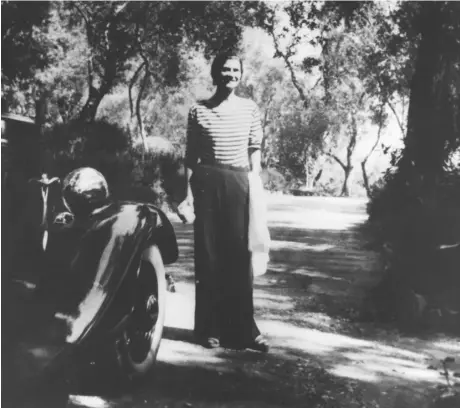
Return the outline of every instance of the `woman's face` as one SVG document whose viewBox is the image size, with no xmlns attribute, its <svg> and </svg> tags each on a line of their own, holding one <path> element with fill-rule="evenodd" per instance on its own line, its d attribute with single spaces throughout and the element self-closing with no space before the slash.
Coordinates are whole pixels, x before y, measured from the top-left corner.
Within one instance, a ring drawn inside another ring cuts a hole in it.
<svg viewBox="0 0 460 408">
<path fill-rule="evenodd" d="M 231 58 L 226 61 L 221 68 L 217 83 L 217 86 L 225 87 L 225 88 L 233 90 L 237 87 L 241 79 L 242 74 L 241 69 L 241 65 L 240 61 L 236 58 Z"/>
</svg>

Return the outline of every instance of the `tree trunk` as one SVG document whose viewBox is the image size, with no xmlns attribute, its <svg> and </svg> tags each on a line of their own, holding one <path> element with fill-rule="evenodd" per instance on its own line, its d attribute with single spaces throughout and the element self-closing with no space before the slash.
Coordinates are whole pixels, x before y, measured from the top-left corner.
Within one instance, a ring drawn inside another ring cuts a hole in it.
<svg viewBox="0 0 460 408">
<path fill-rule="evenodd" d="M 92 123 L 95 119 L 99 105 L 103 98 L 111 91 L 115 84 L 119 65 L 119 59 L 116 41 L 113 40 L 116 36 L 117 25 L 120 14 L 127 6 L 129 2 L 118 4 L 112 4 L 111 16 L 107 16 L 107 21 L 104 34 L 106 42 L 99 46 L 102 54 L 99 63 L 94 53 L 90 55 L 88 61 L 88 79 L 89 93 L 88 98 L 79 116 L 79 120 Z M 94 46 L 94 39 L 93 22 L 88 14 L 83 11 L 78 5 L 74 4 L 77 9 L 85 21 L 88 43 L 90 47 Z M 101 51 L 101 46 L 106 49 Z"/>
<path fill-rule="evenodd" d="M 145 157 L 148 150 L 146 137 L 144 133 L 142 118 L 141 111 L 141 103 L 143 96 L 144 91 L 150 74 L 149 73 L 148 66 L 146 66 L 146 72 L 144 77 L 141 83 L 138 94 L 136 104 L 136 115 L 138 124 L 138 128 L 140 136 L 142 141 L 143 147 L 142 155 L 141 159 L 143 164 L 145 161 Z"/>
<path fill-rule="evenodd" d="M 331 157 L 340 165 L 344 172 L 344 180 L 343 182 L 341 191 L 340 196 L 343 196 L 348 197 L 349 195 L 349 190 L 348 185 L 349 177 L 353 169 L 353 167 L 351 163 L 351 157 L 347 157 L 347 162 L 346 164 L 335 155 L 328 153 L 327 155 Z"/>
<path fill-rule="evenodd" d="M 310 160 L 306 161 L 305 166 L 305 187 L 308 189 L 314 189 L 316 185 L 322 174 L 322 170 L 321 168 L 318 172 L 318 159 L 316 158 L 317 159 L 310 158 Z"/>
<path fill-rule="evenodd" d="M 355 113 L 351 113 L 351 122 L 350 137 L 349 142 L 347 148 L 347 161 L 345 169 L 344 167 L 345 176 L 341 194 L 341 196 L 345 196 L 348 197 L 349 195 L 348 181 L 352 170 L 353 170 L 352 160 L 352 156 L 355 150 L 357 142 L 358 132 L 358 127 L 356 118 Z"/>
<path fill-rule="evenodd" d="M 308 162 L 306 162 L 304 167 L 305 169 L 305 187 L 306 189 L 310 189 L 311 187 L 311 172 L 310 167 Z"/>
<path fill-rule="evenodd" d="M 460 50 L 458 39 L 460 28 L 458 17 L 460 10 L 458 3 L 452 2 L 423 2 L 421 6 L 421 38 L 416 61 L 414 74 L 412 78 L 407 131 L 403 156 L 400 167 L 404 167 L 404 174 L 410 184 L 419 183 L 418 197 L 424 205 L 432 208 L 436 206 L 436 185 L 444 170 L 444 163 L 450 151 L 460 139 L 458 127 L 460 123 L 460 102 L 458 86 L 459 80 L 457 67 L 460 62 Z"/>
<path fill-rule="evenodd" d="M 349 190 L 348 183 L 350 175 L 353 169 L 352 161 L 352 157 L 355 149 L 356 148 L 358 132 L 357 121 L 354 113 L 351 113 L 351 125 L 349 131 L 349 141 L 347 147 L 347 152 L 346 163 L 343 163 L 337 156 L 332 156 L 341 166 L 345 174 L 341 192 L 340 196 L 345 197 L 349 197 Z"/>
<path fill-rule="evenodd" d="M 348 185 L 349 177 L 353 168 L 352 166 L 344 168 L 344 171 L 345 175 L 343 183 L 342 188 L 340 195 L 342 197 L 349 197 L 350 193 L 349 194 L 349 189 Z"/>
<path fill-rule="evenodd" d="M 425 204 L 434 205 L 435 198 L 434 193 L 436 181 L 443 171 L 443 165 L 446 158 L 446 142 L 451 135 L 455 134 L 455 117 L 458 113 L 451 97 L 451 88 L 448 75 L 452 75 L 452 68 L 458 58 L 455 51 L 455 45 L 452 44 L 453 34 L 447 29 L 449 17 L 455 15 L 455 10 L 448 10 L 457 5 L 434 2 L 424 2 L 421 6 L 422 19 L 421 28 L 421 39 L 411 85 L 410 103 L 409 107 L 407 133 L 405 144 L 403 165 L 413 166 L 413 172 L 406 172 L 420 178 L 421 186 L 420 197 Z"/>
<path fill-rule="evenodd" d="M 47 117 L 48 113 L 48 102 L 49 92 L 43 89 L 39 89 L 36 91 L 35 104 L 35 123 L 39 128 L 41 133 L 43 132 Z"/>
<path fill-rule="evenodd" d="M 105 95 L 101 93 L 98 89 L 91 85 L 90 88 L 88 98 L 84 106 L 81 111 L 79 116 L 79 120 L 87 122 L 93 122 L 95 119 L 99 105 Z"/>
<path fill-rule="evenodd" d="M 312 172 L 313 174 L 312 167 L 312 162 L 311 164 L 312 159 L 311 154 L 308 147 L 304 150 L 303 156 L 303 160 L 305 176 L 305 188 L 309 190 L 312 186 Z"/>
<path fill-rule="evenodd" d="M 320 169 L 315 177 L 313 181 L 313 187 L 315 187 L 317 183 L 320 179 L 322 175 L 323 169 Z"/>
<path fill-rule="evenodd" d="M 269 122 L 270 106 L 272 102 L 275 95 L 276 94 L 271 94 L 265 109 L 262 126 L 263 134 L 261 144 L 262 164 L 265 168 L 268 164 L 266 148 L 267 146 L 267 132 L 266 130 L 268 126 Z"/>
<path fill-rule="evenodd" d="M 368 198 L 371 198 L 371 191 L 369 182 L 369 178 L 367 174 L 366 166 L 367 158 L 361 162 L 361 166 L 363 179 L 364 189 L 365 187 L 366 193 Z"/>
<path fill-rule="evenodd" d="M 368 198 L 371 198 L 371 192 L 368 175 L 367 173 L 366 166 L 368 160 L 376 148 L 381 138 L 381 134 L 383 129 L 384 123 L 383 113 L 384 107 L 383 103 L 380 108 L 379 117 L 378 129 L 377 136 L 375 142 L 370 150 L 361 163 L 362 172 L 364 185 Z"/>
</svg>

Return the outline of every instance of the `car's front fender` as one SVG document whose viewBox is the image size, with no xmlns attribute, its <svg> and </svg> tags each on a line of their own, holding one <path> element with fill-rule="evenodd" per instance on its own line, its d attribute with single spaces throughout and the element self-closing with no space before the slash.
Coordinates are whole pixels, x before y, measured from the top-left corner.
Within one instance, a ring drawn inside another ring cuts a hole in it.
<svg viewBox="0 0 460 408">
<path fill-rule="evenodd" d="M 123 286 L 127 284 L 127 278 L 135 275 L 140 263 L 142 252 L 153 243 L 158 247 L 164 263 L 176 262 L 178 255 L 177 243 L 172 225 L 162 211 L 151 205 L 124 202 L 115 203 L 83 220 L 75 220 L 74 225 L 64 233 L 73 238 L 66 244 L 62 236 L 54 236 L 55 252 L 65 257 L 56 262 L 55 266 L 45 281 L 38 285 L 35 293 L 23 299 L 19 296 L 13 296 L 8 307 L 11 327 L 4 327 L 11 332 L 8 337 L 9 353 L 16 356 L 12 364 L 18 369 L 16 373 L 19 381 L 28 381 L 44 375 L 49 370 L 53 371 L 71 356 L 74 349 L 87 340 L 93 338 L 92 333 L 98 333 L 105 316 L 112 315 L 112 311 L 118 307 L 114 302 L 116 295 Z M 53 237 L 51 237 L 49 251 L 53 252 Z"/>
</svg>

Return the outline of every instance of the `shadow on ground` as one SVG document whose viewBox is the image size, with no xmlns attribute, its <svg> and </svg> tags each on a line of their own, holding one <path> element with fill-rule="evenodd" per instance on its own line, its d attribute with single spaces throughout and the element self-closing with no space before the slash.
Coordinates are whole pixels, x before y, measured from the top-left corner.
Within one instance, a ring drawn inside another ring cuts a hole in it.
<svg viewBox="0 0 460 408">
<path fill-rule="evenodd" d="M 168 294 L 166 328 L 155 372 L 141 383 L 132 394 L 113 402 L 113 406 L 140 407 L 279 407 L 284 406 L 322 408 L 358 407 L 363 408 L 430 407 L 432 396 L 446 382 L 440 374 L 439 360 L 448 356 L 460 356 L 460 340 L 440 337 L 421 339 L 403 336 L 395 330 L 352 321 L 353 311 L 360 307 L 365 291 L 378 280 L 378 260 L 376 254 L 365 249 L 360 229 L 365 218 L 364 201 L 333 199 L 280 197 L 273 199 L 270 209 L 270 227 L 272 239 L 271 262 L 267 274 L 255 280 L 256 317 L 261 329 L 270 337 L 273 346 L 268 355 L 249 351 L 207 350 L 192 343 L 194 303 L 193 253 L 193 234 L 191 225 L 175 224 L 181 254 L 180 262 L 167 268 L 177 281 L 177 292 Z"/>
</svg>

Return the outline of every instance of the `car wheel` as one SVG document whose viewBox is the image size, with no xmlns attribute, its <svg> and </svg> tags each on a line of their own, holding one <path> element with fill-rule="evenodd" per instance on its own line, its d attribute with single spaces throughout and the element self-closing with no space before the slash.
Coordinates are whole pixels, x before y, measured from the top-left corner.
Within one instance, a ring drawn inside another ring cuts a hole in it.
<svg viewBox="0 0 460 408">
<path fill-rule="evenodd" d="M 150 370 L 155 363 L 163 333 L 166 301 L 166 282 L 164 266 L 160 252 L 157 246 L 152 246 L 145 250 L 139 271 L 134 297 L 134 306 L 128 322 L 118 342 L 118 357 L 123 368 L 130 377 L 141 376 Z"/>
</svg>

